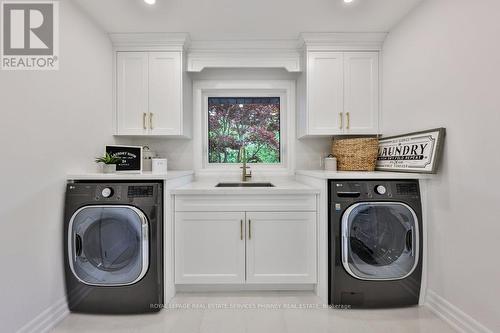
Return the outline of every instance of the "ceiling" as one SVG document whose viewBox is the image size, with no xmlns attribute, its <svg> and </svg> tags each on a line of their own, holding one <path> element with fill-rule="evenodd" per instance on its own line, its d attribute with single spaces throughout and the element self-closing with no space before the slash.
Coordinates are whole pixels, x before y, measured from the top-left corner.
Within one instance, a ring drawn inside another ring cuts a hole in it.
<svg viewBox="0 0 500 333">
<path fill-rule="evenodd" d="M 158 0 L 155 6 L 146 5 L 142 0 L 73 0 L 107 32 L 189 32 L 193 40 L 228 39 L 289 39 L 296 38 L 300 32 L 387 32 L 422 0 L 355 0 L 350 4 L 344 4 L 343 0 Z"/>
</svg>

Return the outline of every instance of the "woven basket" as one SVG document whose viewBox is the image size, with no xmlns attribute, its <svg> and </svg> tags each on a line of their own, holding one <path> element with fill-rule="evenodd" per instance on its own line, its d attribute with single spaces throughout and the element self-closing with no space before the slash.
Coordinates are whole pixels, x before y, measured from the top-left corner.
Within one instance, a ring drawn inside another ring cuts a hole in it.
<svg viewBox="0 0 500 333">
<path fill-rule="evenodd" d="M 332 146 L 332 153 L 337 159 L 337 167 L 339 171 L 374 171 L 378 154 L 378 138 L 349 138 L 347 139 L 334 139 Z"/>
</svg>

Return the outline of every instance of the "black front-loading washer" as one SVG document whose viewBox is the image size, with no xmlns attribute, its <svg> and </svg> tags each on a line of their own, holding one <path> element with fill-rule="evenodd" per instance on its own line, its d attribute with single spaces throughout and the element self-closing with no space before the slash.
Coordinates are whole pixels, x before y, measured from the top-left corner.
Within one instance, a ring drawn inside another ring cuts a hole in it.
<svg viewBox="0 0 500 333">
<path fill-rule="evenodd" d="M 88 313 L 104 313 L 123 314 L 153 312 L 159 311 L 163 304 L 163 186 L 161 182 L 148 182 L 115 181 L 111 182 L 68 182 L 66 190 L 64 233 L 64 262 L 67 299 L 70 311 Z"/>
<path fill-rule="evenodd" d="M 358 308 L 383 308 L 413 306 L 419 303 L 422 273 L 422 245 L 423 241 L 421 200 L 418 180 L 330 180 L 329 185 L 329 304 L 337 307 Z"/>
</svg>

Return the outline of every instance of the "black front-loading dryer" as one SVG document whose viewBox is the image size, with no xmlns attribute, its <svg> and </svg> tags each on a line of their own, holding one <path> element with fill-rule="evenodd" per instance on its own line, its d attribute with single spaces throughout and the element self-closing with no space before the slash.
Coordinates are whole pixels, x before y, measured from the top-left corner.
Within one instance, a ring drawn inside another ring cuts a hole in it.
<svg viewBox="0 0 500 333">
<path fill-rule="evenodd" d="M 64 230 L 64 259 L 67 297 L 70 310 L 75 312 L 124 314 L 152 312 L 158 311 L 163 306 L 163 243 L 162 239 L 163 207 L 163 191 L 161 182 L 121 182 L 116 181 L 108 183 L 92 182 L 71 182 L 67 184 L 66 194 Z"/>
<path fill-rule="evenodd" d="M 383 308 L 413 306 L 419 303 L 422 272 L 422 214 L 419 184 L 417 180 L 330 180 L 329 185 L 329 303 L 336 307 L 359 308 Z"/>
</svg>

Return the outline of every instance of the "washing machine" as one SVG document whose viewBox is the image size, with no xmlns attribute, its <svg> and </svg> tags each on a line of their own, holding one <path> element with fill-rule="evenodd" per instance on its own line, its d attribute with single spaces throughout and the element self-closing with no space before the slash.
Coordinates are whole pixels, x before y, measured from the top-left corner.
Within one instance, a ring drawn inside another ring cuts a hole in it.
<svg viewBox="0 0 500 333">
<path fill-rule="evenodd" d="M 330 180 L 329 188 L 329 305 L 345 308 L 388 308 L 418 305 L 422 278 L 423 239 L 421 198 L 418 180 Z"/>
<path fill-rule="evenodd" d="M 115 182 L 68 182 L 66 190 L 64 232 L 64 258 L 66 290 L 69 309 L 74 312 L 124 314 L 154 312 L 159 311 L 163 304 L 163 201 L 162 182 Z"/>
</svg>

